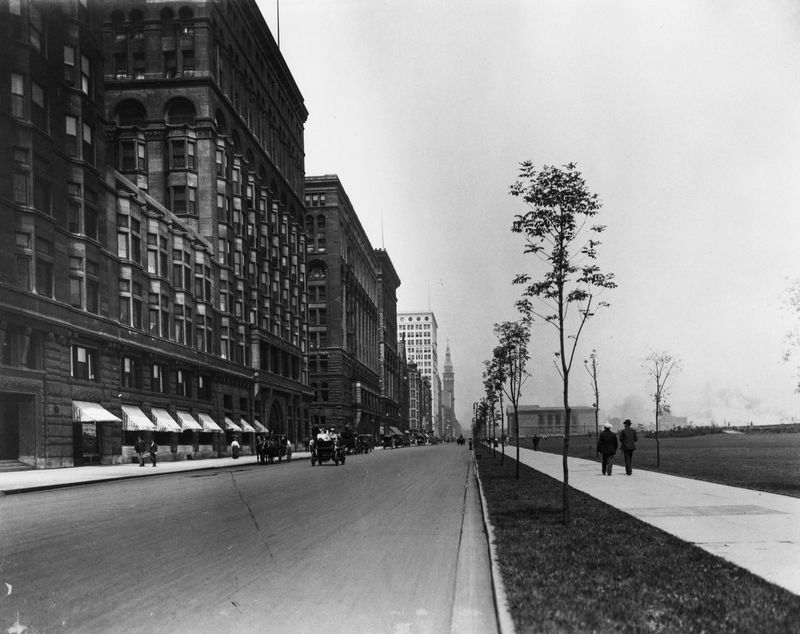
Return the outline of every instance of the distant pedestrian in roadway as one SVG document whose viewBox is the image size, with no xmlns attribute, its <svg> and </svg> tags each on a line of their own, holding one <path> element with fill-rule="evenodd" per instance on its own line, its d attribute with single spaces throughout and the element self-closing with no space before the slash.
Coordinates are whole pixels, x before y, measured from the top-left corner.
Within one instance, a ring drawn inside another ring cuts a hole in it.
<svg viewBox="0 0 800 634">
<path fill-rule="evenodd" d="M 631 420 L 627 418 L 624 422 L 624 428 L 620 431 L 619 438 L 620 444 L 624 457 L 626 473 L 628 475 L 632 475 L 632 456 L 638 440 L 636 430 L 631 427 Z"/>
<path fill-rule="evenodd" d="M 604 429 L 599 435 L 597 445 L 597 453 L 601 455 L 602 459 L 602 475 L 612 475 L 613 459 L 618 447 L 618 443 L 617 436 L 612 432 L 610 423 L 604 423 Z"/>
<path fill-rule="evenodd" d="M 135 451 L 138 457 L 140 467 L 145 467 L 145 457 L 146 445 L 141 436 L 138 436 L 137 440 L 134 446 Z"/>
<path fill-rule="evenodd" d="M 154 439 L 152 440 L 149 448 L 150 459 L 153 467 L 156 467 L 157 461 L 157 456 L 158 446 Z"/>
<path fill-rule="evenodd" d="M 538 447 L 540 439 L 541 438 L 537 435 L 539 434 L 534 434 L 532 441 L 533 443 L 533 449 L 538 452 Z"/>
</svg>

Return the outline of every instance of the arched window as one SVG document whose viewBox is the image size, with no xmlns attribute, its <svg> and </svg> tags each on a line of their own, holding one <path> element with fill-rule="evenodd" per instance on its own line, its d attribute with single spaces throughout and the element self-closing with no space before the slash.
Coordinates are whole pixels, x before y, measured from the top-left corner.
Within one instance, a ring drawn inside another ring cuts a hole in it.
<svg viewBox="0 0 800 634">
<path fill-rule="evenodd" d="M 171 125 L 194 125 L 196 115 L 194 106 L 189 100 L 182 98 L 176 98 L 169 102 L 166 111 L 166 122 Z"/>
<path fill-rule="evenodd" d="M 144 107 L 139 101 L 132 99 L 127 99 L 119 103 L 115 112 L 115 123 L 119 126 L 127 127 L 128 126 L 135 126 L 144 127 L 146 120 L 146 112 Z"/>
<path fill-rule="evenodd" d="M 327 276 L 327 269 L 323 262 L 315 261 L 309 265 L 309 272 L 308 276 L 310 281 L 326 280 Z"/>
</svg>

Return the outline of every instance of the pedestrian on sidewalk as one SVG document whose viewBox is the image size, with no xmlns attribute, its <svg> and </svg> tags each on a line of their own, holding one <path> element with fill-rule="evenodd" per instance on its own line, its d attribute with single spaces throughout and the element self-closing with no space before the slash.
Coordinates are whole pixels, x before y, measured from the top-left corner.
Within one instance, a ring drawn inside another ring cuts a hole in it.
<svg viewBox="0 0 800 634">
<path fill-rule="evenodd" d="M 612 476 L 613 459 L 618 447 L 618 443 L 617 436 L 611 430 L 611 423 L 604 423 L 604 430 L 598 435 L 597 449 L 597 453 L 601 455 L 602 459 L 602 474 Z"/>
<path fill-rule="evenodd" d="M 153 439 L 150 444 L 149 450 L 150 458 L 153 467 L 156 467 L 157 461 L 157 456 L 158 446 L 154 439 Z"/>
<path fill-rule="evenodd" d="M 232 456 L 234 459 L 238 459 L 240 451 L 240 444 L 237 439 L 234 435 L 234 438 L 231 444 L 231 448 Z"/>
<path fill-rule="evenodd" d="M 532 440 L 533 444 L 533 447 L 534 451 L 538 451 L 538 447 L 540 439 L 540 437 L 535 433 Z"/>
<path fill-rule="evenodd" d="M 624 427 L 620 432 L 619 439 L 624 458 L 626 473 L 629 477 L 632 473 L 632 456 L 635 449 L 638 438 L 636 430 L 631 427 L 631 420 L 627 418 L 624 422 Z"/>
<path fill-rule="evenodd" d="M 140 467 L 145 467 L 145 457 L 146 445 L 140 435 L 139 435 L 136 442 L 134 446 L 135 451 L 138 457 Z"/>
</svg>

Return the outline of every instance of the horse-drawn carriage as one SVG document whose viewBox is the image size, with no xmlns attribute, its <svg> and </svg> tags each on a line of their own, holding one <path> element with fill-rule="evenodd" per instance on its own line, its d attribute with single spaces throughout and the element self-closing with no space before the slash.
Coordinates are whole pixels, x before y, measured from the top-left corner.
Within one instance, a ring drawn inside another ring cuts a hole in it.
<svg viewBox="0 0 800 634">
<path fill-rule="evenodd" d="M 340 441 L 340 437 L 336 434 L 325 432 L 321 432 L 316 435 L 312 442 L 311 449 L 311 462 L 312 466 L 331 460 L 337 467 L 341 461 L 344 465 L 346 453 L 344 445 Z"/>
<path fill-rule="evenodd" d="M 285 458 L 290 462 L 292 453 L 291 445 L 285 435 L 271 435 L 265 436 L 260 436 L 257 442 L 257 446 L 258 460 L 259 464 L 273 464 L 276 460 L 280 462 Z"/>
</svg>

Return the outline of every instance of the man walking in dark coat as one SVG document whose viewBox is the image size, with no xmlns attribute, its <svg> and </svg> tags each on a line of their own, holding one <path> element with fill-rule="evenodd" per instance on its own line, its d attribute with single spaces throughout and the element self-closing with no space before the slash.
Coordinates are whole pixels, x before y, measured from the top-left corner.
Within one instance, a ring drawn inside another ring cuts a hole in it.
<svg viewBox="0 0 800 634">
<path fill-rule="evenodd" d="M 631 420 L 627 418 L 624 422 L 624 427 L 619 436 L 620 443 L 624 458 L 626 473 L 629 477 L 632 473 L 632 456 L 638 440 L 636 430 L 631 427 Z"/>
<path fill-rule="evenodd" d="M 610 423 L 604 423 L 604 430 L 598 435 L 597 449 L 597 453 L 602 456 L 602 474 L 610 476 L 612 473 L 613 458 L 617 450 L 618 446 L 617 436 L 612 432 Z"/>
<path fill-rule="evenodd" d="M 146 446 L 144 440 L 139 435 L 137 441 L 134 446 L 134 449 L 138 457 L 140 467 L 145 467 L 145 456 Z"/>
</svg>

